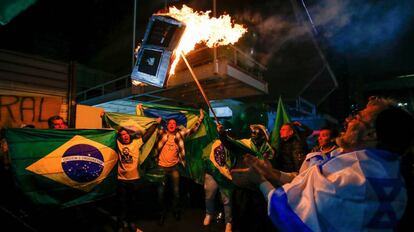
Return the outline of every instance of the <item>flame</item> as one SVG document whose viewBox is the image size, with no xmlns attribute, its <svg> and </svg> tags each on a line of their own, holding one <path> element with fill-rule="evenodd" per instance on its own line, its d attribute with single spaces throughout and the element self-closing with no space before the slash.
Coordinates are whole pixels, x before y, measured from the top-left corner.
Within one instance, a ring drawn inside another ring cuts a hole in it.
<svg viewBox="0 0 414 232">
<path fill-rule="evenodd" d="M 247 32 L 247 29 L 243 27 L 243 25 L 232 23 L 230 15 L 222 15 L 218 17 L 209 17 L 211 11 L 201 12 L 192 11 L 194 10 L 184 4 L 181 10 L 180 10 L 175 7 L 170 7 L 169 12 L 161 15 L 167 15 L 185 23 L 186 24 L 186 28 L 177 47 L 174 52 L 175 58 L 171 66 L 170 73 L 168 74 L 173 75 L 175 72 L 175 68 L 180 58 L 181 52 L 185 54 L 193 50 L 196 44 L 201 43 L 205 43 L 209 48 L 236 43 L 243 34 Z"/>
</svg>

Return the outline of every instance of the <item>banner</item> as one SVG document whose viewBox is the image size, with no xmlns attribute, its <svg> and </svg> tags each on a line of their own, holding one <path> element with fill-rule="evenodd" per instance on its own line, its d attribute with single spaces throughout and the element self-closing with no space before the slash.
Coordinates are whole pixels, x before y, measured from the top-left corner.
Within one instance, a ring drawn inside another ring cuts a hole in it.
<svg viewBox="0 0 414 232">
<path fill-rule="evenodd" d="M 274 148 L 278 151 L 279 150 L 280 140 L 280 129 L 283 124 L 291 122 L 290 118 L 284 105 L 281 97 L 279 97 L 276 113 L 276 115 L 273 129 L 271 133 L 270 141 L 273 148 Z"/>
<path fill-rule="evenodd" d="M 155 118 L 152 118 L 134 115 L 119 113 L 105 112 L 104 116 L 104 120 L 107 125 L 108 126 L 117 130 L 122 127 L 127 129 L 132 132 L 144 134 L 147 129 L 155 123 Z M 142 164 L 146 159 L 150 153 L 156 141 L 156 130 L 151 137 L 145 142 L 141 148 L 141 152 L 139 158 L 139 163 Z"/>
<path fill-rule="evenodd" d="M 94 201 L 114 194 L 116 189 L 117 173 L 116 132 L 112 130 L 78 130 L 74 129 L 62 130 L 18 129 L 7 129 L 6 138 L 9 148 L 9 153 L 11 160 L 12 170 L 18 186 L 34 203 L 62 207 L 67 207 Z"/>
<path fill-rule="evenodd" d="M 203 153 L 203 149 L 209 145 L 211 145 L 214 140 L 218 138 L 218 135 L 215 123 L 212 119 L 206 116 L 203 121 L 203 123 L 197 131 L 185 140 L 186 160 L 186 167 L 181 172 L 182 175 L 193 179 L 196 183 L 203 184 L 204 180 L 205 166 L 204 160 L 209 159 L 210 152 Z M 199 109 L 177 107 L 154 104 L 143 104 L 143 110 L 137 109 L 137 114 L 149 117 L 162 117 L 164 125 L 164 127 L 170 118 L 176 119 L 178 127 L 182 127 L 191 128 L 198 121 Z M 152 169 L 155 171 L 157 166 L 153 159 L 152 162 L 149 160 L 145 167 L 147 170 Z M 155 172 L 154 175 L 159 174 L 159 172 Z"/>
</svg>

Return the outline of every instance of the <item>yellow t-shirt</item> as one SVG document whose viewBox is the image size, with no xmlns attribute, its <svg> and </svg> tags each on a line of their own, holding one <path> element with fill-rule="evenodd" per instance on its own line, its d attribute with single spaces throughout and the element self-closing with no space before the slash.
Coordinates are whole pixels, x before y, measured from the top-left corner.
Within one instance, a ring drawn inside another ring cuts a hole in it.
<svg viewBox="0 0 414 232">
<path fill-rule="evenodd" d="M 166 167 L 171 167 L 177 164 L 179 161 L 178 153 L 179 151 L 178 145 L 174 142 L 175 136 L 169 135 L 168 136 L 167 141 L 164 145 L 160 153 L 159 158 L 159 163 L 158 161 L 159 166 Z"/>
<path fill-rule="evenodd" d="M 135 139 L 129 144 L 122 144 L 117 139 L 119 161 L 118 159 L 118 179 L 123 180 L 134 180 L 140 178 L 138 169 L 139 167 L 139 161 L 140 149 L 143 144 L 142 138 Z"/>
</svg>

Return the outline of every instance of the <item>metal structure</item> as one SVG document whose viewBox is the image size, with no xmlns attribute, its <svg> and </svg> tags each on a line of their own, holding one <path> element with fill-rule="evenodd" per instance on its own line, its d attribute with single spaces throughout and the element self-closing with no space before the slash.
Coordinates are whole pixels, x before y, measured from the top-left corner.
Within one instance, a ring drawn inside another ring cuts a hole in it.
<svg viewBox="0 0 414 232">
<path fill-rule="evenodd" d="M 144 36 L 143 43 L 138 52 L 137 62 L 132 71 L 131 78 L 133 80 L 160 87 L 165 87 L 167 82 L 169 69 L 170 69 L 170 62 L 173 55 L 173 52 L 177 45 L 186 26 L 181 22 L 170 17 L 166 16 L 152 15 L 150 19 Z"/>
<path fill-rule="evenodd" d="M 235 99 L 266 94 L 268 94 L 268 85 L 263 79 L 263 75 L 267 68 L 257 62 L 248 55 L 233 46 L 225 46 L 217 48 L 217 56 L 218 70 L 216 73 L 215 69 L 213 49 L 204 47 L 195 50 L 186 55 L 187 60 L 191 65 L 198 79 L 210 100 Z M 197 106 L 204 101 L 187 68 L 184 61 L 180 61 L 177 66 L 175 75 L 168 80 L 168 88 L 163 88 L 152 86 L 131 86 L 130 75 L 125 75 L 108 82 L 95 86 L 92 88 L 77 93 L 77 102 L 82 104 L 91 105 L 98 105 L 104 107 L 111 107 L 114 109 L 125 109 L 125 101 L 138 102 L 144 102 L 175 105 Z M 122 102 L 119 107 L 115 104 Z"/>
</svg>

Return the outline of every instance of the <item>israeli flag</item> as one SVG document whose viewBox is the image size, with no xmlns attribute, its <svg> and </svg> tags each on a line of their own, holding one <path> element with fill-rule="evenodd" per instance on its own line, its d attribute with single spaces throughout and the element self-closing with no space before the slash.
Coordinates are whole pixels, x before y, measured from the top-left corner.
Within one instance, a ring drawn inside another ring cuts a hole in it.
<svg viewBox="0 0 414 232">
<path fill-rule="evenodd" d="M 282 231 L 387 231 L 392 230 L 404 212 L 407 200 L 406 188 L 400 172 L 400 163 L 398 155 L 386 151 L 374 149 L 368 149 L 336 155 L 322 164 L 313 166 L 303 171 L 291 182 L 275 190 L 269 197 L 269 216 L 277 228 Z"/>
</svg>

